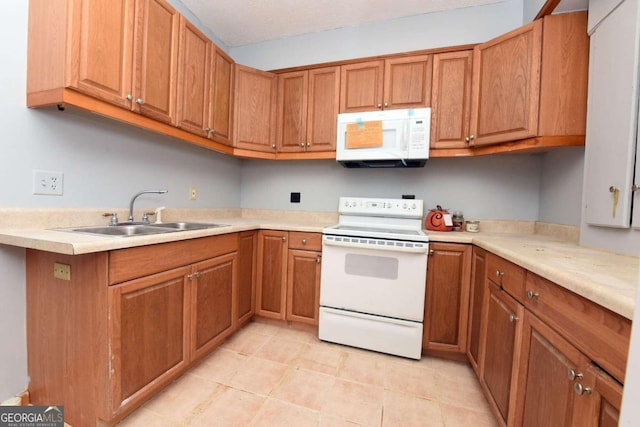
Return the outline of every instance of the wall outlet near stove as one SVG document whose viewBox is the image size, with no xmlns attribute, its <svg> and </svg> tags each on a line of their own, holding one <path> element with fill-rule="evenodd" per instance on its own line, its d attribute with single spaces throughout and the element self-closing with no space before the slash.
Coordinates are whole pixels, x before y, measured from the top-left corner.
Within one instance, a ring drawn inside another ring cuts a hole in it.
<svg viewBox="0 0 640 427">
<path fill-rule="evenodd" d="M 299 192 L 291 192 L 290 195 L 290 202 L 293 203 L 300 203 L 301 199 L 301 193 Z"/>
</svg>

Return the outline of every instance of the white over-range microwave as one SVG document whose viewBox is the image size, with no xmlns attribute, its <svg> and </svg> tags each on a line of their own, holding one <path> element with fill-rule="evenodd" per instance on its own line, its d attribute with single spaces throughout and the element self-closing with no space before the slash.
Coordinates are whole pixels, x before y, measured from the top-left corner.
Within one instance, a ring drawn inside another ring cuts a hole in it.
<svg viewBox="0 0 640 427">
<path fill-rule="evenodd" d="M 337 133 L 336 160 L 344 166 L 349 168 L 364 167 L 423 167 L 429 155 L 431 108 L 415 108 L 338 114 Z"/>
</svg>

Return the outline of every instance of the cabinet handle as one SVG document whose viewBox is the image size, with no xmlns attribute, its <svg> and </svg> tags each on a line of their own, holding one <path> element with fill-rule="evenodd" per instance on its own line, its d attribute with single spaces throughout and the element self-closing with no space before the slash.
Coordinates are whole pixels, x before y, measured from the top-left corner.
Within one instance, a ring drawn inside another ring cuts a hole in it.
<svg viewBox="0 0 640 427">
<path fill-rule="evenodd" d="M 433 255 L 434 254 L 434 250 L 432 249 L 431 248 L 428 252 L 429 255 Z"/>
<path fill-rule="evenodd" d="M 513 323 L 519 320 L 519 318 L 516 314 L 512 313 L 509 316 L 509 320 L 512 324 Z"/>
<path fill-rule="evenodd" d="M 283 236 L 282 239 L 283 242 L 286 241 L 287 238 Z"/>
<path fill-rule="evenodd" d="M 134 98 L 133 97 L 132 94 L 128 94 L 126 97 L 127 100 L 130 101 Z"/>
<path fill-rule="evenodd" d="M 498 278 L 500 278 L 504 276 L 504 272 L 502 272 L 498 270 L 496 270 L 495 275 Z"/>
<path fill-rule="evenodd" d="M 301 147 L 305 147 L 305 143 L 303 142 L 301 142 L 300 145 Z"/>
<path fill-rule="evenodd" d="M 201 273 L 197 271 L 198 272 L 196 272 L 192 274 L 188 274 L 187 277 L 191 282 L 194 278 L 199 278 L 201 275 Z"/>
<path fill-rule="evenodd" d="M 386 101 L 384 104 L 384 108 L 387 108 L 389 105 Z"/>
<path fill-rule="evenodd" d="M 639 191 L 640 189 L 640 185 L 635 184 L 631 187 L 631 191 L 634 192 Z"/>
<path fill-rule="evenodd" d="M 138 98 L 134 101 L 139 105 L 142 105 L 143 103 L 143 102 L 142 98 Z"/>
<path fill-rule="evenodd" d="M 304 239 L 300 242 L 304 245 L 306 245 L 307 241 L 308 240 Z"/>
<path fill-rule="evenodd" d="M 378 109 L 382 109 L 382 104 L 380 103 L 378 103 L 377 106 Z"/>
<path fill-rule="evenodd" d="M 316 259 L 316 263 L 319 264 L 320 264 L 321 260 L 321 258 L 319 255 Z"/>
<path fill-rule="evenodd" d="M 469 139 L 470 141 L 475 139 L 475 134 L 474 136 L 473 134 L 469 136 Z"/>
<path fill-rule="evenodd" d="M 582 396 L 583 394 L 587 394 L 587 395 L 591 394 L 592 390 L 591 388 L 582 384 L 577 382 L 576 384 L 575 382 L 573 388 L 576 395 Z"/>
<path fill-rule="evenodd" d="M 532 300 L 539 297 L 539 293 L 532 290 L 527 290 L 526 295 L 528 299 Z"/>
<path fill-rule="evenodd" d="M 572 368 L 568 368 L 567 374 L 569 379 L 572 381 L 575 381 L 583 378 L 585 376 L 581 373 L 577 372 L 573 369 Z"/>
<path fill-rule="evenodd" d="M 465 138 L 465 142 L 468 143 L 470 142 L 470 137 L 468 136 L 466 137 Z"/>
<path fill-rule="evenodd" d="M 271 147 L 274 149 L 276 148 L 276 145 L 274 144 L 273 143 Z"/>
<path fill-rule="evenodd" d="M 311 145 L 311 143 L 307 142 L 306 145 L 308 147 L 312 146 Z"/>
<path fill-rule="evenodd" d="M 204 129 L 207 133 L 211 133 L 212 131 L 213 130 L 209 127 L 207 127 Z"/>
<path fill-rule="evenodd" d="M 188 280 L 192 281 L 194 279 L 194 275 L 192 274 L 188 274 L 187 276 Z"/>
</svg>

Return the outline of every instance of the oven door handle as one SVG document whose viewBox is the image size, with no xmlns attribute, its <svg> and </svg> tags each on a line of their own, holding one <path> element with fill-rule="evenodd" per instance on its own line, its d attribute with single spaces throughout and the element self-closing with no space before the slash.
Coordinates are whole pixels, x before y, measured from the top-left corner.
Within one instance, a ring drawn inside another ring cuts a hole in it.
<svg viewBox="0 0 640 427">
<path fill-rule="evenodd" d="M 413 247 L 389 245 L 379 245 L 363 243 L 351 242 L 338 241 L 327 239 L 323 239 L 323 245 L 351 248 L 356 248 L 394 252 L 412 253 L 419 254 L 426 254 L 428 251 L 428 243 L 420 247 Z"/>
</svg>

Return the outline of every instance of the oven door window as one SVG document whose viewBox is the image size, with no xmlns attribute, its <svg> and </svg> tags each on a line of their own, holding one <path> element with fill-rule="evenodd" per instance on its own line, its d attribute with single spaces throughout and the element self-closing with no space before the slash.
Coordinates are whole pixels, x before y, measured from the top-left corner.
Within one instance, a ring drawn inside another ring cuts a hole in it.
<svg viewBox="0 0 640 427">
<path fill-rule="evenodd" d="M 344 270 L 347 275 L 362 276 L 378 278 L 390 280 L 397 280 L 398 274 L 399 260 L 395 257 L 388 257 L 348 253 L 345 256 Z"/>
</svg>

